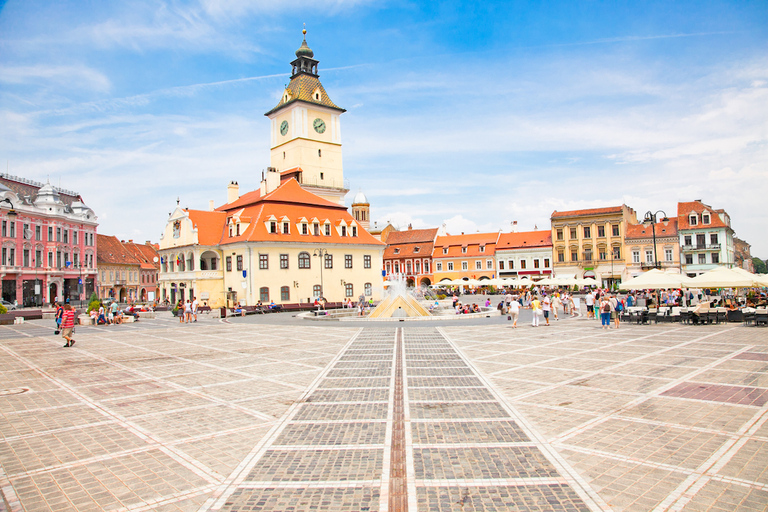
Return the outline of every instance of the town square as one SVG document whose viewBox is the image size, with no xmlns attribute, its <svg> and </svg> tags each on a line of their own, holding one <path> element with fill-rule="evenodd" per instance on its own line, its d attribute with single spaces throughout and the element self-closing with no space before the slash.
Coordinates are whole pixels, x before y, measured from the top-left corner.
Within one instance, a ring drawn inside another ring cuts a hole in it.
<svg viewBox="0 0 768 512">
<path fill-rule="evenodd" d="M 271 4 L 254 0 L 132 0 L 124 3 L 32 2 L 0 2 L 0 153 L 6 160 L 0 183 L 0 512 L 77 511 L 768 511 L 768 247 L 762 203 L 768 192 L 767 10 L 761 2 L 651 2 L 645 5 L 505 2 L 463 3 L 328 1 Z"/>
</svg>

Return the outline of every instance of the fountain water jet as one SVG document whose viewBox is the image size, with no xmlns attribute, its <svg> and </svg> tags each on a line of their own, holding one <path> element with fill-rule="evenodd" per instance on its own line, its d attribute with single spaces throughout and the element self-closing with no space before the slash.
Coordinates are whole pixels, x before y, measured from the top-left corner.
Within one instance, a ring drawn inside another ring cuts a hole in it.
<svg viewBox="0 0 768 512">
<path fill-rule="evenodd" d="M 368 316 L 368 318 L 416 317 L 432 316 L 430 312 L 419 303 L 407 290 L 407 284 L 404 276 L 396 275 L 390 275 L 387 284 L 387 290 L 388 294 L 372 312 Z"/>
</svg>

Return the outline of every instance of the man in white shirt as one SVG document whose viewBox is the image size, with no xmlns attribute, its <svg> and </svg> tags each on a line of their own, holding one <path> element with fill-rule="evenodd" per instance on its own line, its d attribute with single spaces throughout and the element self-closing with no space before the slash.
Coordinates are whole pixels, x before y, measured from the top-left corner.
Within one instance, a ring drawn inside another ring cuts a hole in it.
<svg viewBox="0 0 768 512">
<path fill-rule="evenodd" d="M 515 328 L 517 327 L 517 321 L 519 317 L 520 305 L 519 301 L 515 298 L 509 303 L 509 316 L 513 323 L 512 327 Z"/>
<path fill-rule="evenodd" d="M 596 318 L 594 311 L 594 307 L 595 299 L 594 292 L 591 291 L 586 294 L 585 301 L 586 306 L 587 310 L 587 314 L 588 318 Z"/>
<path fill-rule="evenodd" d="M 549 322 L 549 316 L 551 308 L 551 301 L 549 296 L 545 295 L 541 303 L 542 308 L 544 317 L 546 322 L 546 325 L 550 325 Z"/>
<path fill-rule="evenodd" d="M 192 311 L 194 318 L 194 322 L 198 322 L 197 321 L 198 308 L 199 304 L 196 298 L 197 297 L 193 297 L 192 307 Z"/>
</svg>

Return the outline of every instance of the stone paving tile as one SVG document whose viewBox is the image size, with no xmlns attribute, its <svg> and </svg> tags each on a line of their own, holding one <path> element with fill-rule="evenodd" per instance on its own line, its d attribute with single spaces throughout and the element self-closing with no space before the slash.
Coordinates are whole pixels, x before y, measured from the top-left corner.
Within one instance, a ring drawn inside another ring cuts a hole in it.
<svg viewBox="0 0 768 512">
<path fill-rule="evenodd" d="M 684 382 L 666 391 L 661 395 L 708 401 L 722 402 L 743 405 L 751 405 L 757 407 L 761 407 L 768 402 L 768 389 L 763 389 L 751 387 L 705 384 L 697 382 Z"/>
<path fill-rule="evenodd" d="M 391 369 L 392 365 L 391 361 L 376 361 L 344 362 L 340 361 L 333 365 L 333 369 L 361 369 L 365 368 L 374 369 Z"/>
<path fill-rule="evenodd" d="M 132 423 L 145 430 L 155 432 L 157 437 L 165 442 L 169 442 L 211 434 L 223 429 L 244 428 L 264 421 L 252 415 L 223 405 L 209 407 L 196 409 L 191 417 L 189 411 L 178 411 L 148 416 L 141 416 L 132 419 Z"/>
<path fill-rule="evenodd" d="M 482 382 L 477 377 L 407 377 L 407 383 L 408 387 L 475 387 L 482 386 Z"/>
<path fill-rule="evenodd" d="M 551 384 L 562 383 L 574 379 L 584 378 L 588 373 L 581 371 L 568 371 L 561 369 L 557 369 L 545 368 L 537 366 L 528 366 L 530 367 L 516 368 L 495 374 L 496 376 L 521 380 L 532 381 Z"/>
<path fill-rule="evenodd" d="M 270 422 L 255 422 L 251 427 L 233 432 L 221 432 L 198 439 L 189 439 L 174 445 L 177 449 L 203 464 L 223 477 L 230 474 L 252 449 L 256 441 L 262 438 L 274 424 Z"/>
<path fill-rule="evenodd" d="M 544 383 L 535 383 L 503 378 L 497 375 L 490 377 L 490 379 L 499 390 L 503 392 L 506 397 L 510 399 L 515 399 L 516 397 L 541 390 L 548 385 Z"/>
<path fill-rule="evenodd" d="M 327 450 L 312 450 L 290 451 L 275 449 L 266 451 L 265 453 L 247 476 L 246 481 L 295 482 L 300 481 L 305 482 L 338 481 L 343 480 L 372 481 L 381 477 L 383 458 L 383 449 L 366 448 L 362 449 Z"/>
<path fill-rule="evenodd" d="M 740 406 L 699 401 L 682 400 L 671 398 L 654 397 L 622 412 L 622 416 L 629 416 L 642 419 L 690 427 L 696 427 L 728 432 L 736 432 L 749 420 L 754 416 L 754 409 Z"/>
<path fill-rule="evenodd" d="M 515 421 L 507 420 L 501 421 L 485 421 L 481 422 L 471 421 L 411 422 L 414 444 L 477 443 L 505 443 L 526 442 L 530 440 Z"/>
<path fill-rule="evenodd" d="M 74 405 L 79 403 L 79 399 L 67 391 L 55 389 L 51 390 L 39 391 L 32 390 L 16 395 L 7 395 L 1 398 L 3 399 L 2 411 L 6 413 L 29 411 L 35 411 L 41 409 L 55 407 L 60 407 Z M 3 432 L 1 424 L 0 426 L 0 434 Z"/>
<path fill-rule="evenodd" d="M 301 405 L 294 417 L 294 421 L 333 420 L 372 420 L 387 419 L 388 403 L 371 402 L 373 403 L 347 404 L 337 404 L 305 403 Z"/>
<path fill-rule="evenodd" d="M 496 399 L 493 394 L 485 388 L 411 388 L 408 391 L 410 401 L 450 402 L 463 401 L 492 401 Z"/>
<path fill-rule="evenodd" d="M 359 388 L 388 388 L 391 381 L 389 378 L 359 378 L 355 379 L 343 378 L 339 378 L 335 379 L 324 379 L 317 388 L 322 389 L 336 389 Z"/>
<path fill-rule="evenodd" d="M 533 405 L 515 403 L 515 408 L 526 418 L 537 426 L 538 431 L 548 438 L 552 439 L 573 428 L 576 428 L 593 419 L 598 415 L 574 411 L 566 410 L 554 410 L 549 407 L 541 407 Z"/>
<path fill-rule="evenodd" d="M 346 378 L 365 377 L 390 377 L 392 373 L 392 368 L 360 368 L 358 369 L 339 369 L 331 370 L 327 375 L 327 377 L 333 378 L 348 377 Z"/>
<path fill-rule="evenodd" d="M 4 421 L 0 422 L 0 435 L 5 439 L 37 433 L 43 433 L 54 430 L 82 426 L 107 420 L 104 415 L 90 407 L 83 405 L 75 405 L 68 407 L 64 407 L 42 410 L 34 410 L 5 415 Z"/>
<path fill-rule="evenodd" d="M 610 419 L 576 435 L 567 441 L 567 444 L 612 454 L 660 463 L 676 465 L 688 469 L 696 469 L 727 440 L 724 436 L 659 425 L 652 425 L 621 420 Z"/>
<path fill-rule="evenodd" d="M 273 445 L 290 445 L 323 446 L 360 444 L 370 445 L 377 444 L 384 444 L 387 426 L 385 422 L 357 422 L 355 423 L 325 423 L 317 424 L 293 423 L 288 425 L 280 434 Z"/>
<path fill-rule="evenodd" d="M 488 487 L 417 487 L 417 500 L 420 510 L 435 512 L 485 512 L 498 511 L 521 512 L 541 511 L 564 512 L 586 512 L 590 510 L 574 491 L 568 485 L 511 486 L 496 485 Z"/>
<path fill-rule="evenodd" d="M 376 487 L 313 488 L 303 489 L 270 487 L 261 489 L 238 489 L 230 498 L 225 505 L 226 509 L 245 512 L 249 511 L 272 512 L 327 510 L 338 512 L 379 511 L 380 490 Z"/>
<path fill-rule="evenodd" d="M 381 388 L 375 388 L 373 389 L 350 389 L 328 390 L 323 389 L 314 391 L 305 401 L 308 402 L 357 402 L 380 401 L 388 401 L 390 392 L 389 389 Z"/>
<path fill-rule="evenodd" d="M 118 414 L 122 417 L 130 417 L 193 407 L 204 407 L 214 405 L 214 403 L 209 399 L 196 396 L 184 391 L 175 391 L 173 392 L 164 392 L 125 398 L 119 398 L 109 399 L 101 401 L 101 405 Z"/>
<path fill-rule="evenodd" d="M 682 508 L 682 512 L 764 512 L 768 503 L 768 491 L 746 487 L 739 485 L 715 481 L 710 481 Z"/>
<path fill-rule="evenodd" d="M 570 384 L 573 385 L 601 389 L 611 391 L 619 390 L 628 392 L 645 394 L 659 389 L 669 384 L 672 380 L 668 379 L 641 377 L 609 374 L 601 374 L 603 375 L 590 376 Z"/>
<path fill-rule="evenodd" d="M 414 448 L 413 453 L 416 479 L 493 479 L 516 478 L 550 478 L 559 476 L 556 469 L 536 447 L 519 446 L 501 447 L 443 448 Z"/>
<path fill-rule="evenodd" d="M 768 465 L 765 464 L 768 459 L 768 442 L 760 440 L 748 440 L 722 469 L 717 473 L 719 474 L 733 477 L 749 481 L 759 482 L 768 486 Z M 768 508 L 768 502 L 766 502 L 766 508 Z"/>
<path fill-rule="evenodd" d="M 126 450 L 147 448 L 146 442 L 117 424 L 87 427 L 44 435 L 13 440 L 0 445 L 0 453 L 5 473 L 12 474 L 33 471 Z"/>
<path fill-rule="evenodd" d="M 687 476 L 687 474 L 657 467 L 635 464 L 619 461 L 593 454 L 586 454 L 564 450 L 563 454 L 573 466 L 605 499 L 615 511 L 650 511 L 660 504 Z"/>
<path fill-rule="evenodd" d="M 198 387 L 196 391 L 210 398 L 227 401 L 231 401 L 249 398 L 256 398 L 267 394 L 272 395 L 297 391 L 296 387 L 288 385 L 287 383 L 279 383 L 264 379 L 254 378 L 248 380 L 229 384 L 207 385 Z"/>
<path fill-rule="evenodd" d="M 659 378 L 677 379 L 691 374 L 697 371 L 697 368 L 682 366 L 675 366 L 657 365 L 638 363 L 627 363 L 612 368 L 611 373 L 626 375 L 645 376 Z"/>
<path fill-rule="evenodd" d="M 510 417 L 509 413 L 500 405 L 496 402 L 475 402 L 467 403 L 445 402 L 411 402 L 410 407 L 410 413 L 412 418 L 417 419 L 447 419 L 480 418 L 506 418 Z"/>
<path fill-rule="evenodd" d="M 742 386 L 768 387 L 768 373 L 764 372 L 751 372 L 747 373 L 735 371 L 711 369 L 696 376 L 696 380 L 700 382 L 706 382 L 722 384 L 728 384 Z"/>
<path fill-rule="evenodd" d="M 559 407 L 567 407 L 571 409 L 595 413 L 605 413 L 615 411 L 634 398 L 630 395 L 622 394 L 576 386 L 570 386 L 566 385 L 525 397 L 522 402 L 534 405 L 538 404 Z"/>
</svg>

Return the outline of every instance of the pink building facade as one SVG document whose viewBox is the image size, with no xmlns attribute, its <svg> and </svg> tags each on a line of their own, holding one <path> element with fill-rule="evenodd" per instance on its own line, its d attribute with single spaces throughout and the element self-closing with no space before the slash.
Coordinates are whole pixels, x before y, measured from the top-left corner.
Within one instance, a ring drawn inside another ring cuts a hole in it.
<svg viewBox="0 0 768 512">
<path fill-rule="evenodd" d="M 2 281 L 2 299 L 26 307 L 40 306 L 55 301 L 85 301 L 95 289 L 97 276 L 96 265 L 96 238 L 97 220 L 93 211 L 84 204 L 78 193 L 23 178 L 0 173 L 0 277 Z"/>
</svg>

